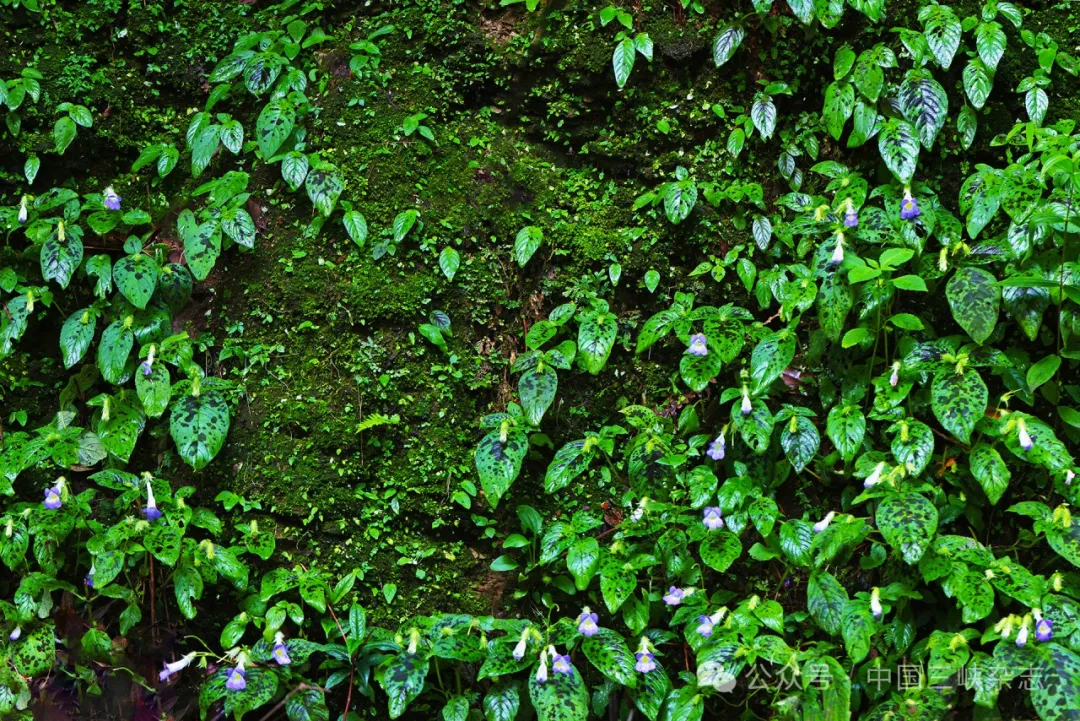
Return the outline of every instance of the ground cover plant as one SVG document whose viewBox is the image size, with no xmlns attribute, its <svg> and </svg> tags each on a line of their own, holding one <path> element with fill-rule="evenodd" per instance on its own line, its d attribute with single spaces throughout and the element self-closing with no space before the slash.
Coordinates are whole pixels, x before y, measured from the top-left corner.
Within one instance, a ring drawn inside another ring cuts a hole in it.
<svg viewBox="0 0 1080 721">
<path fill-rule="evenodd" d="M 0 0 L 9 49 L 0 63 L 0 228 L 0 719 L 65 718 L 520 721 L 759 719 L 1073 719 L 1080 704 L 1080 481 L 1073 451 L 1080 436 L 1080 227 L 1073 195 L 1080 187 L 1080 11 L 1073 4 L 910 0 L 370 0 Z"/>
</svg>

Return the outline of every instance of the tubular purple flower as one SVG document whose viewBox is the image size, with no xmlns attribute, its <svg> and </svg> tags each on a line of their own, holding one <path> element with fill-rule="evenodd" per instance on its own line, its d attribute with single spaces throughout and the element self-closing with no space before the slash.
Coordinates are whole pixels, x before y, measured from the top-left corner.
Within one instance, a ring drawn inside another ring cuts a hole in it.
<svg viewBox="0 0 1080 721">
<path fill-rule="evenodd" d="M 895 362 L 892 367 L 892 371 L 890 376 L 889 381 L 890 386 L 894 388 L 898 386 L 899 380 L 899 374 L 900 364 L 899 362 Z"/>
<path fill-rule="evenodd" d="M 1018 419 L 1018 427 L 1019 445 L 1026 451 L 1030 451 L 1033 447 L 1033 441 L 1028 433 L 1024 419 Z"/>
<path fill-rule="evenodd" d="M 820 533 L 826 530 L 837 513 L 834 511 L 829 511 L 821 521 L 817 522 L 813 525 L 813 531 L 816 533 Z"/>
<path fill-rule="evenodd" d="M 242 660 L 237 663 L 237 666 L 227 672 L 226 688 L 230 690 L 237 691 L 242 690 L 246 688 L 246 674 L 243 665 Z"/>
<path fill-rule="evenodd" d="M 275 644 L 272 650 L 272 656 L 279 666 L 286 666 L 291 664 L 291 657 L 289 656 L 288 649 L 284 642 L 284 638 L 283 633 L 279 632 L 275 634 Z"/>
<path fill-rule="evenodd" d="M 850 228 L 858 226 L 859 222 L 857 213 L 850 198 L 846 202 L 846 208 L 844 218 L 844 226 Z"/>
<path fill-rule="evenodd" d="M 1046 642 L 1051 640 L 1053 634 L 1052 631 L 1053 624 L 1051 619 L 1043 618 L 1036 623 L 1036 639 L 1040 642 Z"/>
<path fill-rule="evenodd" d="M 9 634 L 8 639 L 13 642 L 16 641 L 21 637 L 22 633 L 21 626 L 16 626 Z"/>
<path fill-rule="evenodd" d="M 94 589 L 94 575 L 96 571 L 96 567 L 94 563 L 92 563 L 92 566 L 84 580 L 84 584 L 89 588 Z"/>
<path fill-rule="evenodd" d="M 687 351 L 688 354 L 695 356 L 702 357 L 708 354 L 707 343 L 707 337 L 703 334 L 695 334 L 690 337 L 690 345 Z"/>
<path fill-rule="evenodd" d="M 143 510 L 143 514 L 148 521 L 152 522 L 162 517 L 162 513 L 158 510 L 152 488 L 151 481 L 151 477 L 146 477 L 147 505 Z"/>
<path fill-rule="evenodd" d="M 864 481 L 864 488 L 868 489 L 875 485 L 881 481 L 881 477 L 886 465 L 885 461 L 877 464 L 874 470 Z"/>
<path fill-rule="evenodd" d="M 1016 638 L 1016 646 L 1021 648 L 1025 646 L 1027 642 L 1029 634 L 1028 626 L 1026 619 L 1022 624 Z"/>
<path fill-rule="evenodd" d="M 838 232 L 836 235 L 836 244 L 831 259 L 831 264 L 838 265 L 844 261 L 844 254 L 843 245 L 844 237 L 842 232 Z"/>
<path fill-rule="evenodd" d="M 681 589 L 671 585 L 667 594 L 663 597 L 663 601 L 669 606 L 676 606 L 680 605 L 686 593 Z"/>
<path fill-rule="evenodd" d="M 717 461 L 722 460 L 725 456 L 726 450 L 725 435 L 723 430 L 716 439 L 710 443 L 707 449 L 707 454 L 712 460 Z"/>
<path fill-rule="evenodd" d="M 748 390 L 745 385 L 742 392 L 741 413 L 745 416 L 750 414 L 752 410 L 752 405 Z"/>
<path fill-rule="evenodd" d="M 28 217 L 28 204 L 29 196 L 24 195 L 21 199 L 18 217 L 18 221 L 21 225 L 26 222 Z"/>
<path fill-rule="evenodd" d="M 696 628 L 696 632 L 700 635 L 707 638 L 711 636 L 715 624 L 710 616 L 703 615 L 699 615 L 698 620 L 700 625 Z"/>
<path fill-rule="evenodd" d="M 530 628 L 526 627 L 521 636 L 512 653 L 515 659 L 520 660 L 525 656 Z"/>
<path fill-rule="evenodd" d="M 655 659 L 654 655 L 649 651 L 635 653 L 636 662 L 635 669 L 641 673 L 648 673 L 656 668 Z"/>
<path fill-rule="evenodd" d="M 104 197 L 103 201 L 106 209 L 115 211 L 121 209 L 121 198 L 114 190 L 111 185 L 104 190 Z"/>
<path fill-rule="evenodd" d="M 724 527 L 724 522 L 721 513 L 721 509 L 718 507 L 706 507 L 704 510 L 703 519 L 703 523 L 709 530 L 714 530 Z"/>
<path fill-rule="evenodd" d="M 910 186 L 904 188 L 904 196 L 901 204 L 900 217 L 903 220 L 913 220 L 918 217 L 921 213 L 919 206 L 915 198 L 912 196 Z"/>
<path fill-rule="evenodd" d="M 871 612 L 874 618 L 877 619 L 881 617 L 883 613 L 883 608 L 880 599 L 880 588 L 874 587 L 871 593 L 871 599 L 870 604 Z"/>
<path fill-rule="evenodd" d="M 584 637 L 592 637 L 599 631 L 598 622 L 598 615 L 590 611 L 586 606 L 578 618 L 578 630 Z"/>
<path fill-rule="evenodd" d="M 541 652 L 540 659 L 540 663 L 535 677 L 537 682 L 543 684 L 548 680 L 547 655 Z"/>
<path fill-rule="evenodd" d="M 164 682 L 172 675 L 181 671 L 189 666 L 196 656 L 196 653 L 189 653 L 177 661 L 171 663 L 165 662 L 164 669 L 159 674 L 159 681 Z"/>
<path fill-rule="evenodd" d="M 560 655 L 556 653 L 553 660 L 552 670 L 556 673 L 567 675 L 572 674 L 573 668 L 569 654 L 564 655 Z"/>
</svg>

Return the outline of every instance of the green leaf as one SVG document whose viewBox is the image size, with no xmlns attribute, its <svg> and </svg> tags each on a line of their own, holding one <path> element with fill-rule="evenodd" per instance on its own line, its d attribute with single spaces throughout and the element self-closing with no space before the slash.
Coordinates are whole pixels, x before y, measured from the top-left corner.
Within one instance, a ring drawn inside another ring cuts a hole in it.
<svg viewBox="0 0 1080 721">
<path fill-rule="evenodd" d="M 256 227 L 254 221 L 248 212 L 242 208 L 235 208 L 226 212 L 222 217 L 221 230 L 232 240 L 239 245 L 249 249 L 254 247 L 256 235 Z"/>
<path fill-rule="evenodd" d="M 65 116 L 58 119 L 55 124 L 53 132 L 54 143 L 56 152 L 62 155 L 76 137 L 77 129 L 75 122 L 69 117 Z"/>
<path fill-rule="evenodd" d="M 796 349 L 796 340 L 793 332 L 786 329 L 778 332 L 771 333 L 763 337 L 752 353 L 750 365 L 750 374 L 754 381 L 753 390 L 755 394 L 764 392 L 781 376 L 783 372 L 791 363 L 794 357 Z"/>
<path fill-rule="evenodd" d="M 63 355 L 65 368 L 70 368 L 82 360 L 93 340 L 96 328 L 97 314 L 90 309 L 81 309 L 74 312 L 63 324 L 60 334 L 60 345 Z"/>
<path fill-rule="evenodd" d="M 144 537 L 143 542 L 147 550 L 156 558 L 163 563 L 169 566 L 175 565 L 179 559 L 183 537 L 183 531 L 169 524 L 163 520 L 151 526 L 150 530 Z"/>
<path fill-rule="evenodd" d="M 515 721 L 520 705 L 520 693 L 518 683 L 512 680 L 501 680 L 491 686 L 483 700 L 483 708 L 486 721 Z"/>
<path fill-rule="evenodd" d="M 921 70 L 911 70 L 906 75 L 900 87 L 898 98 L 901 110 L 907 120 L 915 125 L 923 147 L 930 149 L 945 122 L 948 109 L 948 100 L 944 89 L 928 72 Z"/>
<path fill-rule="evenodd" d="M 919 140 L 915 129 L 909 122 L 893 118 L 885 122 L 879 134 L 878 144 L 879 152 L 888 169 L 903 183 L 910 183 L 915 171 L 919 152 Z"/>
<path fill-rule="evenodd" d="M 963 443 L 968 443 L 972 432 L 978 420 L 984 416 L 988 401 L 988 389 L 976 370 L 968 369 L 962 374 L 957 374 L 951 369 L 946 369 L 937 373 L 931 386 L 931 398 L 933 411 L 943 427 Z"/>
<path fill-rule="evenodd" d="M 40 262 L 43 279 L 56 281 L 62 289 L 66 289 L 75 271 L 83 260 L 83 244 L 74 232 L 74 228 L 69 228 L 64 240 L 59 239 L 58 235 L 54 233 L 43 243 L 40 252 Z"/>
<path fill-rule="evenodd" d="M 725 530 L 718 530 L 707 533 L 699 546 L 699 552 L 704 563 L 711 568 L 719 572 L 724 572 L 739 558 L 743 549 L 740 540 L 735 534 Z"/>
<path fill-rule="evenodd" d="M 206 391 L 198 396 L 184 395 L 175 401 L 170 416 L 170 433 L 177 446 L 181 458 L 196 470 L 202 470 L 220 451 L 229 430 L 230 418 L 228 407 L 224 399 L 218 392 Z"/>
<path fill-rule="evenodd" d="M 935 60 L 943 69 L 948 70 L 959 47 L 962 31 L 961 23 L 951 8 L 945 5 L 924 5 L 919 12 L 919 19 L 923 24 L 926 41 Z"/>
<path fill-rule="evenodd" d="M 400 717 L 405 711 L 410 703 L 418 697 L 422 691 L 429 669 L 428 660 L 417 655 L 403 652 L 391 660 L 379 678 L 381 684 L 389 699 L 389 713 L 391 720 Z"/>
<path fill-rule="evenodd" d="M 845 645 L 846 652 L 853 662 L 857 664 L 862 662 L 869 654 L 874 628 L 872 617 L 865 609 L 850 601 L 844 607 L 842 615 L 841 630 Z"/>
<path fill-rule="evenodd" d="M 542 683 L 537 680 L 535 671 L 530 674 L 528 683 L 530 698 L 535 709 L 538 721 L 586 721 L 589 715 L 588 694 L 586 687 L 577 669 L 572 666 L 570 673 L 549 673 L 547 681 Z"/>
<path fill-rule="evenodd" d="M 718 67 L 722 66 L 729 61 L 743 41 L 745 33 L 741 25 L 728 25 L 721 29 L 718 33 L 713 42 L 713 57 L 715 65 Z"/>
<path fill-rule="evenodd" d="M 287 697 L 286 706 L 286 714 L 289 721 L 329 721 L 330 714 L 326 705 L 325 696 L 322 690 L 314 688 L 304 688 Z M 453 719 L 447 718 L 446 721 L 464 721 L 464 715 L 459 719 Z"/>
<path fill-rule="evenodd" d="M 584 452 L 585 439 L 568 443 L 557 451 L 545 474 L 545 492 L 551 494 L 565 487 L 578 476 L 585 471 L 593 454 Z"/>
<path fill-rule="evenodd" d="M 722 366 L 722 361 L 719 354 L 718 349 L 710 349 L 706 356 L 697 356 L 687 353 L 683 354 L 680 360 L 680 376 L 690 389 L 696 392 L 701 392 L 707 387 L 710 381 L 720 373 Z"/>
<path fill-rule="evenodd" d="M 637 583 L 634 569 L 621 559 L 606 552 L 601 561 L 601 593 L 609 612 L 614 613 L 619 610 L 636 589 Z"/>
<path fill-rule="evenodd" d="M 996 327 L 1001 293 L 993 275 L 983 269 L 966 266 L 960 268 L 948 283 L 946 289 L 946 294 L 955 320 L 971 337 L 975 342 L 981 344 L 988 339 Z"/>
<path fill-rule="evenodd" d="M 419 212 L 413 209 L 399 212 L 395 217 L 392 224 L 393 235 L 395 243 L 401 243 L 415 225 L 419 217 Z"/>
<path fill-rule="evenodd" d="M 883 536 L 890 546 L 899 551 L 904 561 L 910 565 L 917 563 L 923 556 L 934 537 L 938 526 L 938 511 L 930 501 L 918 493 L 899 493 L 888 496 L 878 507 L 876 514 L 877 525 Z"/>
<path fill-rule="evenodd" d="M 754 101 L 751 107 L 751 118 L 755 128 L 759 131 L 764 139 L 768 139 L 772 136 L 775 129 L 777 117 L 777 110 L 771 98 L 760 94 Z"/>
<path fill-rule="evenodd" d="M 309 198 L 318 212 L 327 218 L 331 215 L 342 192 L 344 187 L 343 179 L 337 167 L 328 163 L 321 163 L 309 171 L 306 178 L 305 187 Z"/>
<path fill-rule="evenodd" d="M 10 648 L 10 659 L 17 671 L 23 676 L 27 677 L 42 676 L 52 670 L 56 659 L 55 640 L 55 629 L 52 620 L 47 620 L 32 631 L 24 635 L 23 639 Z"/>
<path fill-rule="evenodd" d="M 584 639 L 582 649 L 586 657 L 598 671 L 615 682 L 629 688 L 636 688 L 638 675 L 635 669 L 635 659 L 621 635 L 610 629 L 602 628 L 593 636 Z"/>
<path fill-rule="evenodd" d="M 855 98 L 855 91 L 850 83 L 837 81 L 829 84 L 826 91 L 823 113 L 827 129 L 834 139 L 839 140 L 843 132 L 843 128 L 854 110 Z"/>
<path fill-rule="evenodd" d="M 1062 363 L 1061 357 L 1057 355 L 1049 355 L 1032 365 L 1028 370 L 1026 376 L 1026 382 L 1029 390 L 1033 391 L 1047 382 L 1056 374 Z"/>
<path fill-rule="evenodd" d="M 842 628 L 843 610 L 848 601 L 848 594 L 844 587 L 829 572 L 817 571 L 810 575 L 807 590 L 807 607 L 811 615 L 820 627 L 827 633 L 831 635 L 839 635 Z"/>
<path fill-rule="evenodd" d="M 475 453 L 475 463 L 482 487 L 492 507 L 497 507 L 499 501 L 520 473 L 521 465 L 528 448 L 528 440 L 526 434 L 520 430 L 512 429 L 507 432 L 505 440 L 501 440 L 499 429 L 489 433 L 480 441 Z"/>
<path fill-rule="evenodd" d="M 972 474 L 982 487 L 992 505 L 996 505 L 1005 491 L 1011 478 L 1011 473 L 996 449 L 986 444 L 980 443 L 973 448 L 969 457 L 970 470 Z"/>
<path fill-rule="evenodd" d="M 277 676 L 272 670 L 261 668 L 250 668 L 245 673 L 246 685 L 244 689 L 236 691 L 226 691 L 224 707 L 226 712 L 233 714 L 238 721 L 246 714 L 270 702 L 277 691 L 278 681 Z"/>
<path fill-rule="evenodd" d="M 368 226 L 366 220 L 362 214 L 357 211 L 352 210 L 345 213 L 343 217 L 343 223 L 347 233 L 352 241 L 360 248 L 364 247 L 368 234 Z"/>
<path fill-rule="evenodd" d="M 543 239 L 543 234 L 542 229 L 536 226 L 526 226 L 519 231 L 516 237 L 514 247 L 514 255 L 520 267 L 524 267 L 542 243 Z"/>
<path fill-rule="evenodd" d="M 849 405 L 839 406 L 833 407 L 828 416 L 826 427 L 827 434 L 845 462 L 850 462 L 861 448 L 866 429 L 866 419 L 858 406 Z"/>
<path fill-rule="evenodd" d="M 577 342 L 578 348 L 577 359 L 582 368 L 592 375 L 597 375 L 603 369 L 614 345 L 618 330 L 618 324 L 617 317 L 612 313 L 605 311 L 590 314 L 580 325 Z"/>
<path fill-rule="evenodd" d="M 24 164 L 24 175 L 26 178 L 28 184 L 32 185 L 37 175 L 40 168 L 41 162 L 38 156 L 32 155 L 27 158 Z"/>
<path fill-rule="evenodd" d="M 283 179 L 292 191 L 297 190 L 304 182 L 309 171 L 309 162 L 307 156 L 302 153 L 295 151 L 291 151 L 284 156 L 281 166 Z"/>
<path fill-rule="evenodd" d="M 98 348 L 97 357 L 97 364 L 103 378 L 109 383 L 121 384 L 127 375 L 127 361 L 134 344 L 134 335 L 130 329 L 126 327 L 124 321 L 118 319 L 107 326 L 103 332 Z"/>
<path fill-rule="evenodd" d="M 802 416 L 793 416 L 790 421 L 785 422 L 781 434 L 781 445 L 788 460 L 796 472 L 802 472 L 817 453 L 820 443 L 820 438 L 817 428 L 810 419 Z"/>
<path fill-rule="evenodd" d="M 186 233 L 182 227 L 181 233 L 184 239 L 184 250 L 188 267 L 194 278 L 201 281 L 206 279 L 212 270 L 221 251 L 221 232 L 220 223 L 209 221 L 200 225 L 187 226 Z"/>
<path fill-rule="evenodd" d="M 980 58 L 971 58 L 965 67 L 962 75 L 963 85 L 968 98 L 976 110 L 982 109 L 989 97 L 994 82 L 991 73 Z M 969 121 L 974 119 L 973 113 Z"/>
<path fill-rule="evenodd" d="M 145 254 L 139 254 L 126 256 L 116 262 L 113 266 L 113 276 L 116 287 L 132 305 L 140 309 L 145 309 L 157 286 L 159 270 L 156 260 Z"/>
<path fill-rule="evenodd" d="M 590 537 L 578 539 L 568 550 L 567 559 L 567 568 L 575 580 L 575 585 L 578 591 L 585 591 L 588 587 L 591 580 L 595 575 L 599 567 L 599 560 L 600 556 L 599 545 L 595 538 Z"/>
<path fill-rule="evenodd" d="M 265 105 L 259 115 L 256 126 L 256 134 L 260 153 L 264 160 L 268 160 L 274 156 L 295 128 L 296 112 L 294 106 L 286 100 L 281 98 L 272 100 Z"/>
<path fill-rule="evenodd" d="M 612 59 L 613 66 L 616 82 L 619 88 L 624 87 L 633 68 L 636 58 L 637 51 L 632 39 L 628 37 L 616 44 Z"/>
<path fill-rule="evenodd" d="M 934 436 L 930 427 L 923 423 L 916 421 L 905 421 L 897 424 L 897 430 L 891 445 L 891 449 L 897 460 L 904 464 L 909 475 L 913 477 L 919 476 L 928 465 L 932 457 L 934 449 Z"/>
</svg>

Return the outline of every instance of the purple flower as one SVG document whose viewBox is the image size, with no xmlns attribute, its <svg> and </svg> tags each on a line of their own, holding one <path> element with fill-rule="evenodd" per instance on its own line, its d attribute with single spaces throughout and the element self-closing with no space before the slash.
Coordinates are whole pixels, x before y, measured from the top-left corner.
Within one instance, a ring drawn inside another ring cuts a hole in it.
<svg viewBox="0 0 1080 721">
<path fill-rule="evenodd" d="M 846 209 L 844 217 L 844 226 L 850 228 L 858 226 L 859 222 L 857 213 L 850 199 L 846 203 Z"/>
<path fill-rule="evenodd" d="M 655 659 L 654 655 L 649 651 L 635 653 L 636 662 L 635 669 L 641 673 L 648 673 L 656 668 Z"/>
<path fill-rule="evenodd" d="M 63 503 L 61 498 L 62 492 L 62 484 L 58 482 L 57 485 L 45 490 L 44 495 L 44 508 L 51 510 L 56 510 L 62 507 Z"/>
<path fill-rule="evenodd" d="M 140 363 L 140 369 L 145 379 L 146 378 L 150 378 L 152 374 L 152 366 L 151 361 L 147 360 Z"/>
<path fill-rule="evenodd" d="M 883 608 L 880 599 L 880 589 L 876 587 L 872 589 L 870 605 L 872 615 L 875 619 L 879 619 L 883 614 Z"/>
<path fill-rule="evenodd" d="M 114 190 L 111 185 L 104 190 L 104 205 L 106 209 L 115 211 L 121 209 L 121 198 Z"/>
<path fill-rule="evenodd" d="M 16 626 L 9 634 L 9 640 L 13 642 L 18 640 L 22 636 L 22 631 L 21 626 Z"/>
<path fill-rule="evenodd" d="M 838 265 L 842 263 L 844 259 L 843 241 L 844 237 L 842 233 L 838 232 L 836 235 L 836 245 L 833 253 L 831 257 L 831 265 Z"/>
<path fill-rule="evenodd" d="M 690 339 L 691 343 L 687 351 L 688 354 L 700 357 L 707 355 L 708 351 L 707 346 L 707 340 L 705 334 L 693 334 Z"/>
<path fill-rule="evenodd" d="M 1027 642 L 1029 634 L 1028 626 L 1026 622 L 1023 622 L 1019 631 L 1015 642 L 1017 647 L 1021 648 L 1025 646 Z"/>
<path fill-rule="evenodd" d="M 703 522 L 704 525 L 711 530 L 715 530 L 724 527 L 724 522 L 721 513 L 721 509 L 718 507 L 707 507 L 704 509 Z"/>
<path fill-rule="evenodd" d="M 159 681 L 164 682 L 173 674 L 180 672 L 188 666 L 195 657 L 196 653 L 192 653 L 185 656 L 179 660 L 171 663 L 165 662 L 164 669 L 159 674 Z"/>
<path fill-rule="evenodd" d="M 1036 639 L 1040 642 L 1044 642 L 1049 641 L 1052 637 L 1052 619 L 1042 618 L 1036 623 Z"/>
<path fill-rule="evenodd" d="M 547 659 L 545 655 L 541 653 L 540 663 L 535 677 L 537 682 L 541 684 L 545 683 L 548 679 Z"/>
<path fill-rule="evenodd" d="M 1019 445 L 1026 451 L 1030 451 L 1033 447 L 1033 441 L 1028 432 L 1023 419 L 1020 419 L 1018 423 L 1019 431 Z"/>
<path fill-rule="evenodd" d="M 246 675 L 244 669 L 239 665 L 227 672 L 226 688 L 230 690 L 237 691 L 242 690 L 246 688 Z"/>
<path fill-rule="evenodd" d="M 830 510 L 822 520 L 813 524 L 813 533 L 819 533 L 824 532 L 828 527 L 835 516 L 836 512 Z"/>
<path fill-rule="evenodd" d="M 146 480 L 147 498 L 148 496 L 147 505 L 143 510 L 143 514 L 148 521 L 152 522 L 162 517 L 162 513 L 158 510 L 152 488 L 151 480 L 148 476 Z"/>
<path fill-rule="evenodd" d="M 712 440 L 707 449 L 707 454 L 712 460 L 717 461 L 721 460 L 725 457 L 726 449 L 725 437 L 723 431 L 713 442 Z"/>
<path fill-rule="evenodd" d="M 700 615 L 698 618 L 700 624 L 695 631 L 702 636 L 707 638 L 711 636 L 715 624 L 710 616 Z"/>
<path fill-rule="evenodd" d="M 92 562 L 92 566 L 84 580 L 84 583 L 88 588 L 93 589 L 94 587 L 94 582 L 95 566 Z"/>
<path fill-rule="evenodd" d="M 24 195 L 21 200 L 20 205 L 18 216 L 18 222 L 21 224 L 26 222 L 28 217 L 28 204 L 29 196 Z"/>
<path fill-rule="evenodd" d="M 272 652 L 272 656 L 279 666 L 286 666 L 292 663 L 286 646 L 283 642 L 279 641 L 274 646 Z"/>
<path fill-rule="evenodd" d="M 905 187 L 903 199 L 901 204 L 900 217 L 903 220 L 912 220 L 920 216 L 921 212 L 918 203 L 913 197 L 911 193 L 910 187 Z"/>
<path fill-rule="evenodd" d="M 512 655 L 516 660 L 520 660 L 524 657 L 527 650 L 527 646 L 530 628 L 526 627 L 521 636 L 519 641 L 513 650 Z"/>
<path fill-rule="evenodd" d="M 572 674 L 573 670 L 570 655 L 560 655 L 556 653 L 554 656 L 554 661 L 551 669 L 556 673 L 568 675 Z"/>
<path fill-rule="evenodd" d="M 599 632 L 598 621 L 598 614 L 590 612 L 586 607 L 578 618 L 578 630 L 583 636 L 590 637 L 595 635 Z"/>
<path fill-rule="evenodd" d="M 685 594 L 683 590 L 674 586 L 670 587 L 668 593 L 663 598 L 664 602 L 669 606 L 675 606 L 680 605 Z"/>
<path fill-rule="evenodd" d="M 890 386 L 894 388 L 898 386 L 899 380 L 899 376 L 900 362 L 893 363 L 891 374 L 889 378 L 889 382 Z"/>
<path fill-rule="evenodd" d="M 752 410 L 752 403 L 748 391 L 744 386 L 743 390 L 741 406 L 741 412 L 743 416 L 749 415 Z"/>
</svg>

